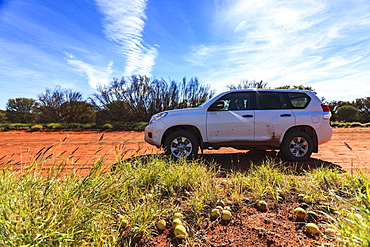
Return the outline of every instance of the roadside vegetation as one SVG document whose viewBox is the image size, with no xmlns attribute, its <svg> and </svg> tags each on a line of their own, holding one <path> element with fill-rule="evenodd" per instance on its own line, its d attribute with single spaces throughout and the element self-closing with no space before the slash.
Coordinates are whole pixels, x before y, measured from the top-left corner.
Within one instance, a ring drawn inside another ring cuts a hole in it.
<svg viewBox="0 0 370 247">
<path fill-rule="evenodd" d="M 22 98 L 8 99 L 6 110 L 0 110 L 0 123 L 3 129 L 16 129 L 24 128 L 23 124 L 30 126 L 41 125 L 45 128 L 54 129 L 47 126 L 58 125 L 66 129 L 74 129 L 79 123 L 82 128 L 99 128 L 113 126 L 113 129 L 124 130 L 137 129 L 136 123 L 148 122 L 151 116 L 161 111 L 193 107 L 197 106 L 214 96 L 215 91 L 208 85 L 200 83 L 196 77 L 188 80 L 184 77 L 181 81 L 158 79 L 138 75 L 119 79 L 115 77 L 109 86 L 102 86 L 86 98 L 79 92 L 68 89 L 64 89 L 58 86 L 54 89 L 47 89 L 38 95 L 38 99 Z M 370 96 L 352 101 L 333 101 L 329 102 L 323 99 L 324 103 L 328 104 L 333 115 L 331 120 L 337 127 L 354 125 L 361 126 L 370 124 Z M 235 85 L 228 85 L 225 89 L 264 88 L 269 88 L 265 82 L 243 80 Z M 299 85 L 287 86 L 278 87 L 279 89 L 306 90 L 316 91 L 308 86 Z"/>
<path fill-rule="evenodd" d="M 0 131 L 17 130 L 23 130 L 31 132 L 38 131 L 47 131 L 70 130 L 78 131 L 85 130 L 91 130 L 122 131 L 143 131 L 148 122 L 116 122 L 114 123 L 108 123 L 99 125 L 95 123 L 86 124 L 80 123 L 45 123 L 37 124 L 29 123 L 31 124 L 23 123 L 0 123 Z M 332 127 L 342 128 L 361 127 L 370 127 L 370 123 L 348 122 L 331 122 Z"/>
<path fill-rule="evenodd" d="M 338 128 L 343 127 L 370 127 L 370 123 L 351 122 L 331 122 L 331 126 L 334 127 L 340 127 Z"/>
<path fill-rule="evenodd" d="M 52 123 L 71 124 L 95 124 L 99 126 L 110 124 L 114 126 L 142 122 L 148 122 L 151 116 L 161 111 L 184 108 L 195 107 L 201 104 L 213 96 L 214 91 L 210 89 L 209 85 L 201 85 L 196 77 L 189 80 L 185 78 L 181 81 L 151 79 L 145 76 L 132 76 L 120 79 L 114 79 L 109 86 L 101 86 L 91 95 L 87 98 L 84 98 L 81 93 L 59 87 L 53 89 L 46 89 L 45 93 L 38 94 L 38 99 L 21 98 L 9 99 L 5 111 L 0 110 L 0 123 L 5 123 L 48 124 Z"/>
<path fill-rule="evenodd" d="M 99 125 L 95 123 L 90 123 L 86 124 L 82 123 L 43 123 L 39 124 L 15 123 L 0 123 L 0 131 L 15 130 L 24 130 L 32 132 L 33 131 L 45 131 L 68 130 L 74 130 L 78 131 L 83 130 L 97 130 L 126 131 L 142 131 L 148 123 L 146 122 L 117 122 L 112 124 L 108 123 Z"/>
<path fill-rule="evenodd" d="M 234 171 L 224 171 L 215 165 L 206 163 L 201 160 L 190 162 L 182 160 L 175 161 L 158 155 L 135 157 L 122 161 L 122 153 L 117 153 L 117 163 L 110 167 L 101 159 L 95 162 L 87 175 L 80 175 L 78 168 L 66 171 L 67 159 L 56 161 L 49 170 L 42 169 L 46 151 L 41 149 L 33 163 L 21 171 L 13 167 L 3 168 L 0 174 L 0 246 L 131 246 L 167 232 L 171 240 L 185 244 L 196 245 L 202 243 L 205 232 L 200 226 L 207 222 L 226 225 L 241 210 L 255 206 L 263 201 L 278 209 L 290 200 L 308 206 L 310 211 L 303 209 L 307 214 L 321 217 L 317 232 L 311 232 L 309 223 L 315 225 L 308 217 L 285 219 L 293 225 L 306 224 L 307 235 L 314 242 L 320 240 L 338 246 L 370 246 L 370 181 L 369 176 L 358 171 L 347 173 L 326 167 L 297 172 L 292 167 L 286 168 L 273 159 L 253 166 L 246 172 Z M 172 226 L 176 212 L 183 228 L 174 232 Z M 214 210 L 220 208 L 220 215 Z"/>
</svg>

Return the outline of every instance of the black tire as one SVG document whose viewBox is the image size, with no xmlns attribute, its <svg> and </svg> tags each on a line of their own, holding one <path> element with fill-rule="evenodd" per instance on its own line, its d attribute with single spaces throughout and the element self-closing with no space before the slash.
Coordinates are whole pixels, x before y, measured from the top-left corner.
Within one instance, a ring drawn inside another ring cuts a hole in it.
<svg viewBox="0 0 370 247">
<path fill-rule="evenodd" d="M 164 147 L 166 156 L 167 155 L 171 155 L 173 158 L 178 159 L 180 158 L 193 159 L 197 158 L 199 146 L 199 143 L 197 139 L 191 132 L 184 130 L 178 130 L 169 134 L 166 138 L 164 142 Z"/>
<path fill-rule="evenodd" d="M 305 161 L 310 158 L 311 155 L 313 150 L 313 141 L 311 137 L 306 133 L 302 131 L 292 131 L 287 133 L 281 145 L 280 149 L 283 156 L 288 160 L 298 162 Z"/>
</svg>

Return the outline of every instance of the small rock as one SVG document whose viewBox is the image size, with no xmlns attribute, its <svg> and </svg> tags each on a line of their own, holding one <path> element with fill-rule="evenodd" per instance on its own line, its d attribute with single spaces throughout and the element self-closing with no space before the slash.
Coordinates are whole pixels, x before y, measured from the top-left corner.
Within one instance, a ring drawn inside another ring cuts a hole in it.
<svg viewBox="0 0 370 247">
<path fill-rule="evenodd" d="M 307 223 L 305 226 L 306 230 L 312 235 L 319 235 L 321 233 L 317 225 L 313 223 Z"/>
<path fill-rule="evenodd" d="M 256 205 L 258 210 L 262 212 L 267 212 L 268 210 L 268 205 L 266 201 L 261 200 L 259 201 L 258 201 Z"/>
</svg>

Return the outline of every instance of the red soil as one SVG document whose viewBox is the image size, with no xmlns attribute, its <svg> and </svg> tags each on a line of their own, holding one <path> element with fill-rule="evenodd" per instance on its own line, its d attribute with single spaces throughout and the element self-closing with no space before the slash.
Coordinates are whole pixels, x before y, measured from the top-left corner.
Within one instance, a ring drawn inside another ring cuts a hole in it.
<svg viewBox="0 0 370 247">
<path fill-rule="evenodd" d="M 0 164 L 10 164 L 14 166 L 22 167 L 22 164 L 28 164 L 36 159 L 38 152 L 44 153 L 36 160 L 50 160 L 53 164 L 58 156 L 69 157 L 69 164 L 75 167 L 87 166 L 95 160 L 101 159 L 105 157 L 108 163 L 115 163 L 117 159 L 140 155 L 145 155 L 163 152 L 146 143 L 143 139 L 143 132 L 127 131 L 112 132 L 106 131 L 102 132 L 98 131 L 68 131 L 42 132 L 9 131 L 5 132 L 0 132 Z M 367 168 L 370 164 L 370 128 L 334 128 L 332 140 L 329 142 L 319 146 L 319 153 L 313 154 L 311 160 L 297 164 L 304 167 L 321 165 L 321 163 L 328 164 L 333 164 L 346 170 L 352 167 L 359 168 Z M 230 168 L 249 169 L 249 162 L 259 163 L 267 156 L 273 157 L 277 156 L 275 152 L 259 152 L 255 151 L 245 152 L 236 150 L 232 148 L 222 148 L 219 150 L 205 150 L 203 158 L 208 159 L 213 159 L 225 168 Z"/>
<path fill-rule="evenodd" d="M 140 155 L 149 155 L 162 152 L 145 143 L 142 132 L 126 131 L 127 132 L 71 131 L 41 132 L 9 131 L 0 133 L 0 167 L 12 167 L 23 170 L 35 160 L 42 161 L 42 166 L 46 168 L 50 165 L 55 164 L 62 160 L 67 160 L 67 167 L 83 174 L 89 171 L 92 163 L 98 160 L 104 160 L 107 165 L 113 164 L 119 159 Z M 144 237 L 137 246 L 282 246 L 318 246 L 322 244 L 331 242 L 324 235 L 312 236 L 304 231 L 303 223 L 297 222 L 292 212 L 300 203 L 294 193 L 289 193 L 284 196 L 283 202 L 277 203 L 270 198 L 265 198 L 270 206 L 269 212 L 260 212 L 255 209 L 254 201 L 232 206 L 233 217 L 229 224 L 220 220 L 206 222 L 199 226 L 192 226 L 189 231 L 197 242 L 192 243 L 174 238 L 172 231 L 168 228 L 157 236 Z M 319 146 L 319 153 L 313 154 L 311 159 L 306 162 L 292 164 L 282 159 L 287 165 L 294 165 L 298 170 L 315 168 L 319 166 L 336 167 L 348 172 L 352 168 L 369 169 L 370 163 L 370 128 L 334 128 L 331 142 Z M 248 170 L 251 162 L 258 164 L 268 157 L 281 159 L 274 151 L 266 152 L 256 151 L 244 152 L 229 148 L 222 148 L 216 151 L 210 151 L 206 150 L 203 156 L 205 160 L 213 160 L 226 170 Z M 318 208 L 318 205 L 310 205 L 310 208 L 318 213 L 318 217 L 314 220 L 323 232 L 327 226 L 327 220 Z"/>
</svg>

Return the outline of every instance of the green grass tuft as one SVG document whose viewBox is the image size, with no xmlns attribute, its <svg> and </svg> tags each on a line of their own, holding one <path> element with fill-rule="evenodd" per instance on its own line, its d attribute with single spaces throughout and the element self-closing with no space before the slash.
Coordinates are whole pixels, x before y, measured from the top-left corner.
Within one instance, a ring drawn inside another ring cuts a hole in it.
<svg viewBox="0 0 370 247">
<path fill-rule="evenodd" d="M 274 161 L 266 161 L 259 165 L 253 164 L 248 172 L 230 171 L 224 181 L 220 181 L 221 172 L 213 164 L 206 164 L 200 160 L 192 162 L 184 160 L 175 161 L 159 155 L 141 156 L 125 160 L 120 160 L 108 170 L 103 158 L 96 162 L 88 174 L 83 176 L 73 172 L 62 175 L 68 160 L 56 160 L 54 165 L 45 177 L 40 169 L 43 158 L 41 153 L 22 175 L 11 167 L 3 169 L 0 175 L 0 246 L 115 246 L 119 245 L 127 246 L 142 236 L 156 233 L 155 222 L 159 219 L 171 220 L 174 212 L 180 212 L 184 214 L 187 226 L 192 229 L 205 220 L 211 208 L 221 201 L 226 205 L 239 205 L 245 196 L 255 201 L 268 197 L 278 198 L 287 193 L 303 193 L 311 196 L 314 204 L 330 198 L 341 202 L 343 206 L 335 209 L 343 213 L 334 224 L 340 233 L 338 240 L 351 246 L 368 246 L 370 218 L 369 179 L 361 174 L 354 175 L 324 168 L 314 169 L 299 176 Z M 124 226 L 122 219 L 128 220 L 128 227 Z M 189 242 L 195 242 L 190 233 Z"/>
</svg>

